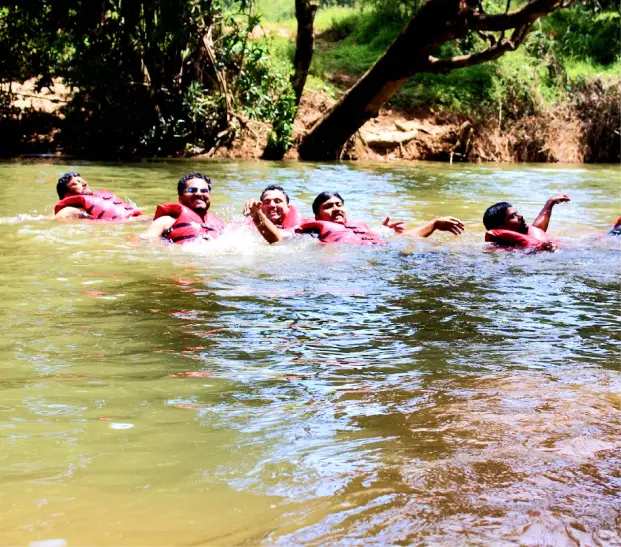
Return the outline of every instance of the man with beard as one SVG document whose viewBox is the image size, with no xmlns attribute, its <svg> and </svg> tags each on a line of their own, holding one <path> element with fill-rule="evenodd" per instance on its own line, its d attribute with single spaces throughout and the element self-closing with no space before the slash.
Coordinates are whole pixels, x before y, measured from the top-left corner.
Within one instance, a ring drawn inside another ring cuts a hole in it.
<svg viewBox="0 0 621 547">
<path fill-rule="evenodd" d="M 560 194 L 549 198 L 532 225 L 528 225 L 522 215 L 509 202 L 500 202 L 488 208 L 484 213 L 483 220 L 486 230 L 485 241 L 504 247 L 528 247 L 540 250 L 557 250 L 556 242 L 551 240 L 546 232 L 548 227 L 553 207 L 559 203 L 568 202 L 572 199 L 567 194 Z"/>
<path fill-rule="evenodd" d="M 144 216 L 134 205 L 127 203 L 112 193 L 104 190 L 92 191 L 88 183 L 76 172 L 68 172 L 59 178 L 57 185 L 57 192 L 60 200 L 55 205 L 55 219 L 85 218 L 95 220 L 135 220 Z"/>
<path fill-rule="evenodd" d="M 282 230 L 291 230 L 304 221 L 297 211 L 295 205 L 290 204 L 290 199 L 287 193 L 281 186 L 275 185 L 270 185 L 264 189 L 259 199 L 253 199 L 247 200 L 244 206 L 243 214 L 251 219 L 257 229 L 269 243 L 274 243 L 280 239 L 276 234 L 280 234 L 280 238 L 287 237 L 287 232 L 282 233 Z"/>
<path fill-rule="evenodd" d="M 220 236 L 226 224 L 215 215 L 208 211 L 211 204 L 211 180 L 206 176 L 200 173 L 190 173 L 181 178 L 178 183 L 178 203 L 168 203 L 157 207 L 153 221 L 147 230 L 141 237 L 148 239 L 162 238 L 173 243 L 182 244 L 190 241 L 211 240 Z"/>
</svg>

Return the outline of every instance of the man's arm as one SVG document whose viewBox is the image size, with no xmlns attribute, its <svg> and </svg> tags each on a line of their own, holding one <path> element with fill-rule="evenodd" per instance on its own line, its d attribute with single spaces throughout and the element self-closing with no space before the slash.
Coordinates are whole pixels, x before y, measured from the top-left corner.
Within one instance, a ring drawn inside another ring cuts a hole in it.
<svg viewBox="0 0 621 547">
<path fill-rule="evenodd" d="M 63 208 L 54 215 L 54 219 L 64 220 L 78 218 L 84 218 L 86 215 L 85 210 L 77 208 L 68 206 Z"/>
<path fill-rule="evenodd" d="M 428 222 L 419 227 L 406 231 L 404 235 L 411 235 L 421 237 L 428 237 L 436 230 L 449 232 L 455 235 L 461 234 L 464 230 L 464 224 L 459 219 L 452 217 L 441 217 Z"/>
<path fill-rule="evenodd" d="M 138 236 L 142 239 L 156 239 L 161 238 L 165 231 L 171 228 L 174 223 L 176 219 L 170 216 L 161 216 L 152 222 L 148 229 L 143 233 Z"/>
<path fill-rule="evenodd" d="M 549 198 L 532 225 L 533 226 L 542 230 L 547 231 L 551 216 L 552 210 L 555 205 L 559 203 L 567 202 L 571 201 L 570 195 L 563 194 L 559 194 L 550 198 Z"/>
<path fill-rule="evenodd" d="M 281 241 L 283 238 L 281 232 L 266 216 L 261 209 L 262 204 L 261 201 L 254 199 L 245 201 L 243 213 L 246 216 L 250 216 L 258 230 L 267 242 L 271 244 Z"/>
</svg>

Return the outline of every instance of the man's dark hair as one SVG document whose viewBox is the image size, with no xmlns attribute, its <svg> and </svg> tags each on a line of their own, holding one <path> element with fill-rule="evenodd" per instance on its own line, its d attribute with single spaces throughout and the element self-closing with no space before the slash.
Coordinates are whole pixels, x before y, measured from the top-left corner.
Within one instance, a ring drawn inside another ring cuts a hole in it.
<svg viewBox="0 0 621 547">
<path fill-rule="evenodd" d="M 200 173 L 196 172 L 187 174 L 180 179 L 178 183 L 178 195 L 181 196 L 184 194 L 186 186 L 187 181 L 195 178 L 204 180 L 207 184 L 210 192 L 211 192 L 212 186 L 211 180 L 206 176 Z"/>
<path fill-rule="evenodd" d="M 79 173 L 75 172 L 67 172 L 61 176 L 58 180 L 56 189 L 59 199 L 63 200 L 68 191 L 67 186 L 71 179 L 75 177 L 80 177 Z"/>
<path fill-rule="evenodd" d="M 261 194 L 260 199 L 261 202 L 266 192 L 271 191 L 280 191 L 286 198 L 286 202 L 289 203 L 290 201 L 289 197 L 286 191 L 281 186 L 277 185 L 270 185 L 265 188 Z"/>
<path fill-rule="evenodd" d="M 491 230 L 495 229 L 499 226 L 504 223 L 507 208 L 513 207 L 511 203 L 505 202 L 500 202 L 486 209 L 483 217 L 483 221 L 484 225 L 487 230 Z"/>
<path fill-rule="evenodd" d="M 317 216 L 320 206 L 325 202 L 329 200 L 334 197 L 336 197 L 343 203 L 345 202 L 341 195 L 337 192 L 321 192 L 315 199 L 312 205 L 313 213 Z"/>
</svg>

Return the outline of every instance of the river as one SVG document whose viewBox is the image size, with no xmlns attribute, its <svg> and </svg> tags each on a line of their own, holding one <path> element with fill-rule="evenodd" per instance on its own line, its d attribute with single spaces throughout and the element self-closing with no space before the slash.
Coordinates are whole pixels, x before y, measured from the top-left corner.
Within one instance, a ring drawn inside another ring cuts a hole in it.
<svg viewBox="0 0 621 547">
<path fill-rule="evenodd" d="M 53 547 L 85 545 L 621 545 L 621 238 L 602 237 L 621 213 L 620 166 L 491 166 L 423 164 L 329 164 L 172 161 L 130 164 L 58 164 L 36 161 L 0 164 L 0 282 L 3 288 L 0 383 L 2 544 Z M 424 241 L 387 236 L 387 247 L 320 246 L 308 237 L 269 247 L 244 228 L 203 247 L 181 248 L 141 242 L 136 237 L 147 225 L 49 221 L 59 175 L 77 169 L 92 185 L 130 198 L 150 214 L 158 203 L 176 200 L 176 181 L 185 173 L 201 170 L 213 178 L 212 211 L 227 220 L 242 222 L 241 205 L 268 184 L 283 184 L 302 213 L 309 215 L 312 198 L 322 190 L 341 190 L 351 216 L 378 228 L 386 215 L 415 225 L 437 216 L 457 215 L 467 230 L 460 238 L 437 232 Z M 564 243 L 558 253 L 492 252 L 483 243 L 482 211 L 496 201 L 510 200 L 531 222 L 549 195 L 571 193 L 572 202 L 555 207 L 549 232 Z"/>
</svg>

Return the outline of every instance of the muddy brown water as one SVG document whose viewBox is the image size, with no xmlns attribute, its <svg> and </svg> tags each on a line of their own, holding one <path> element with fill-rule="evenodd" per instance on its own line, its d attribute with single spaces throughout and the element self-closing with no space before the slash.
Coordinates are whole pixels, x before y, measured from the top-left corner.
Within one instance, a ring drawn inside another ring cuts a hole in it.
<svg viewBox="0 0 621 547">
<path fill-rule="evenodd" d="M 621 545 L 620 239 L 602 237 L 621 213 L 619 166 L 580 167 L 403 165 L 325 165 L 289 163 L 169 162 L 122 165 L 57 165 L 35 162 L 0 164 L 0 281 L 3 287 L 0 386 L 2 544 L 56 547 L 70 545 Z M 135 242 L 143 226 L 49 221 L 58 175 L 75 168 L 97 188 L 110 189 L 152 212 L 156 204 L 174 199 L 176 179 L 188 171 L 203 170 L 214 179 L 213 211 L 231 221 L 241 221 L 240 205 L 270 183 L 286 186 L 301 211 L 309 214 L 311 200 L 320 190 L 341 189 L 351 215 L 378 227 L 386 215 L 416 223 L 448 213 L 462 218 L 468 230 L 459 238 L 436 233 L 429 240 L 388 239 L 387 247 L 322 247 L 307 238 L 271 248 L 243 228 L 208 246 L 182 249 Z M 482 213 L 490 203 L 509 199 L 531 222 L 548 195 L 569 191 L 574 201 L 555 209 L 549 232 L 565 243 L 557 254 L 491 253 L 483 243 Z"/>
</svg>

